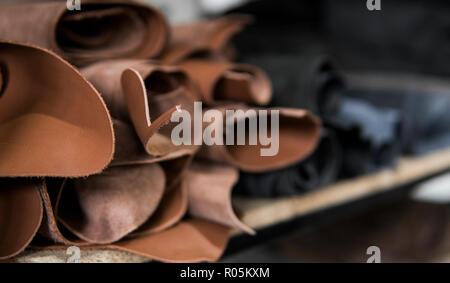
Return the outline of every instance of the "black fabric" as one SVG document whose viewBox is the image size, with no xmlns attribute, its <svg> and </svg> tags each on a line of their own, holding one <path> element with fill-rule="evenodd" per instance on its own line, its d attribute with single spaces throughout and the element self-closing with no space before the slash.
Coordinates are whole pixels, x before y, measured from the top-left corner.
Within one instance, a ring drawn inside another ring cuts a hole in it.
<svg viewBox="0 0 450 283">
<path fill-rule="evenodd" d="M 264 173 L 251 173 L 241 172 L 240 177 L 235 189 L 235 193 L 260 197 L 273 197 L 297 195 L 315 190 L 332 183 L 336 180 L 338 174 L 340 169 L 341 157 L 341 148 L 333 132 L 329 130 L 323 130 L 321 140 L 315 152 L 306 160 L 295 165 L 282 169 Z"/>
<path fill-rule="evenodd" d="M 343 158 L 342 167 L 340 171 L 340 178 L 349 178 L 361 175 L 375 172 L 381 169 L 393 166 L 400 155 L 401 151 L 400 143 L 398 142 L 399 132 L 402 126 L 399 112 L 397 110 L 377 107 L 363 100 L 344 97 L 341 101 L 341 105 L 338 113 L 332 120 L 331 125 L 336 132 L 339 140 L 343 148 Z"/>
<path fill-rule="evenodd" d="M 402 122 L 402 126 L 398 141 L 404 154 L 415 155 L 425 154 L 435 150 L 441 149 L 450 146 L 450 94 L 417 92 L 411 91 L 391 90 L 393 91 L 383 90 L 353 89 L 345 92 L 346 96 L 364 100 L 378 107 L 382 107 L 392 109 L 399 112 Z"/>
<path fill-rule="evenodd" d="M 338 109 L 340 96 L 344 87 L 344 83 L 341 77 L 337 71 L 332 60 L 326 55 L 321 53 L 310 51 L 294 54 L 282 55 L 271 53 L 266 53 L 253 56 L 246 56 L 243 60 L 247 63 L 257 65 L 267 72 L 271 80 L 273 88 L 273 98 L 271 102 L 271 106 L 276 107 L 291 107 L 307 109 L 325 120 L 329 117 L 335 114 Z"/>
</svg>

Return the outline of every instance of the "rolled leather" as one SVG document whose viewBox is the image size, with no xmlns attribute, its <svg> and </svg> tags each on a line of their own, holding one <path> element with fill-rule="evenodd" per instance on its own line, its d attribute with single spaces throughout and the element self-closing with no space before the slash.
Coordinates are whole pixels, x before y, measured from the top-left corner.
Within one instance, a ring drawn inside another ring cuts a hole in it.
<svg viewBox="0 0 450 283">
<path fill-rule="evenodd" d="M 236 193 L 256 197 L 264 197 L 268 198 L 277 197 L 284 197 L 303 194 L 309 192 L 319 189 L 336 181 L 341 170 L 342 154 L 342 149 L 337 137 L 331 129 L 325 128 L 322 132 L 319 144 L 313 154 L 305 160 L 291 166 L 277 170 L 260 173 L 256 173 L 240 172 L 239 179 L 235 187 Z"/>
<path fill-rule="evenodd" d="M 247 24 L 251 22 L 252 18 L 247 15 L 230 15 L 209 20 L 202 20 L 197 22 L 181 25 L 173 26 L 171 30 L 171 39 L 167 47 L 159 58 L 163 63 L 170 64 L 176 64 L 188 58 L 203 57 L 221 60 L 228 60 L 233 58 L 234 52 L 230 41 L 232 37 L 244 28 Z"/>
<path fill-rule="evenodd" d="M 181 62 L 179 66 L 186 71 L 197 85 L 201 98 L 202 102 L 209 106 L 214 106 L 228 102 L 239 102 L 257 105 L 265 105 L 269 103 L 272 95 L 272 90 L 270 81 L 264 71 L 254 66 L 243 64 L 237 64 L 229 62 L 200 59 L 189 59 Z"/>
<path fill-rule="evenodd" d="M 149 61 L 124 59 L 101 62 L 82 69 L 82 73 L 86 76 L 101 93 L 113 117 L 124 122 L 132 123 L 135 131 L 142 143 L 147 153 L 156 157 L 170 154 L 176 151 L 191 150 L 191 148 L 183 146 L 175 147 L 170 139 L 170 135 L 173 124 L 169 121 L 172 114 L 179 106 L 189 110 L 193 108 L 193 103 L 197 95 L 194 85 L 183 71 L 176 67 L 159 65 Z M 132 145 L 132 141 L 127 141 L 126 146 Z M 125 129 L 116 132 L 126 134 Z M 119 137 L 122 141 L 125 138 Z"/>
<path fill-rule="evenodd" d="M 169 30 L 168 25 L 163 15 L 156 8 L 138 2 L 114 0 L 109 1 L 95 0 L 81 1 L 81 10 L 68 11 L 65 1 L 14 3 L 0 3 L 0 39 L 34 44 L 52 50 L 75 65 L 85 65 L 97 61 L 115 58 L 147 58 L 154 57 L 160 53 L 165 46 L 168 39 Z"/>
<path fill-rule="evenodd" d="M 111 118 L 103 101 L 96 89 L 74 68 L 54 53 L 40 48 L 28 45 L 5 42 L 0 42 L 0 75 L 2 79 L 0 109 L 0 177 L 37 176 L 78 177 L 101 172 L 111 161 L 114 151 L 114 137 Z"/>
<path fill-rule="evenodd" d="M 101 175 L 93 176 L 81 181 L 85 187 L 75 184 L 63 189 L 73 191 L 69 193 L 58 190 L 47 195 L 54 200 L 46 201 L 54 204 L 59 208 L 54 210 L 52 223 L 53 235 L 50 239 L 58 245 L 39 240 L 32 247 L 36 249 L 64 249 L 68 245 L 76 245 L 83 249 L 111 249 L 125 251 L 143 256 L 149 259 L 167 262 L 183 262 L 216 261 L 224 251 L 231 228 L 243 229 L 250 234 L 254 232 L 238 220 L 231 207 L 231 190 L 237 178 L 237 171 L 231 167 L 203 165 L 200 163 L 191 168 L 181 185 L 173 188 L 160 199 L 160 183 L 164 181 L 156 179 L 156 174 L 151 178 L 136 178 L 136 170 L 130 168 L 126 174 L 126 178 L 117 183 L 114 179 L 124 175 L 107 175 L 108 172 L 114 172 L 109 169 Z M 49 231 L 48 223 L 43 223 L 40 234 L 50 236 L 42 231 Z M 143 164 L 141 173 L 148 175 L 149 166 Z M 116 214 L 117 208 L 121 210 L 120 216 Z M 144 222 L 140 221 L 145 216 L 149 218 Z M 59 185 L 53 179 L 50 184 Z M 72 234 L 61 227 L 67 227 Z M 135 230 L 130 230 L 132 226 L 137 226 Z M 150 169 L 159 175 L 158 170 Z M 98 186 L 102 181 L 105 186 Z M 115 170 L 122 167 L 111 167 Z M 157 202 L 159 207 L 154 209 Z M 91 182 L 90 187 L 85 186 Z M 80 208 L 83 213 L 79 213 Z"/>
<path fill-rule="evenodd" d="M 267 113 L 267 124 L 270 125 L 271 110 L 279 111 L 279 134 L 278 141 L 279 149 L 276 155 L 268 156 L 262 156 L 261 150 L 268 147 L 261 144 L 260 139 L 257 140 L 255 145 L 250 145 L 248 142 L 243 145 L 238 145 L 235 143 L 227 145 L 224 141 L 224 145 L 216 144 L 202 147 L 198 155 L 201 159 L 232 165 L 243 171 L 250 172 L 262 172 L 282 168 L 291 165 L 304 159 L 310 155 L 315 149 L 319 140 L 321 128 L 321 123 L 316 117 L 305 110 L 297 109 L 281 108 L 273 109 L 269 108 Z M 246 121 L 247 119 L 243 117 L 231 117 L 233 121 L 226 121 L 226 110 L 241 110 L 245 113 L 250 110 L 248 118 L 254 115 L 259 121 L 259 110 L 263 110 L 256 108 L 249 108 L 244 105 L 228 105 L 217 109 L 221 111 L 223 115 L 224 130 L 227 124 L 232 125 L 236 130 L 236 124 L 240 121 Z M 247 125 L 245 128 L 245 137 L 247 141 L 250 136 L 259 135 L 259 131 L 252 132 Z"/>
</svg>

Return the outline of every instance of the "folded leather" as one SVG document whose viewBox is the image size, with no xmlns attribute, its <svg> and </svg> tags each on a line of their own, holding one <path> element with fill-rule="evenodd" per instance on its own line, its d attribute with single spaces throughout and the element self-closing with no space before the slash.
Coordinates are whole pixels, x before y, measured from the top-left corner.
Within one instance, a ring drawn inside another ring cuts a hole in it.
<svg viewBox="0 0 450 283">
<path fill-rule="evenodd" d="M 217 105 L 221 101 L 228 101 L 241 102 L 250 104 L 265 105 L 269 103 L 272 94 L 270 81 L 265 73 L 260 69 L 250 65 L 241 64 L 237 64 L 221 61 L 214 61 L 202 59 L 189 59 L 181 62 L 179 66 L 184 69 L 198 86 L 202 101 L 209 106 Z"/>
<path fill-rule="evenodd" d="M 231 59 L 234 54 L 230 41 L 233 36 L 244 28 L 244 26 L 251 22 L 252 18 L 247 15 L 231 15 L 211 20 L 206 20 L 172 27 L 171 34 L 171 39 L 167 47 L 159 58 L 163 63 L 170 64 L 176 64 L 185 59 L 199 56 L 203 57 L 219 59 Z"/>
<path fill-rule="evenodd" d="M 189 169 L 186 179 L 188 189 L 189 209 L 189 215 L 208 220 L 231 227 L 235 227 L 250 234 L 255 234 L 255 231 L 240 221 L 236 216 L 232 206 L 231 193 L 233 186 L 238 181 L 238 171 L 232 167 L 221 165 L 213 165 L 201 162 L 195 162 Z"/>
<path fill-rule="evenodd" d="M 53 202 L 58 209 L 51 209 L 52 215 L 53 237 L 49 237 L 57 243 L 67 245 L 76 245 L 84 249 L 109 249 L 122 250 L 143 256 L 149 259 L 167 262 L 183 262 L 216 261 L 224 250 L 231 227 L 242 229 L 250 234 L 255 232 L 238 220 L 231 206 L 231 190 L 237 179 L 237 171 L 230 167 L 218 165 L 213 166 L 198 163 L 189 170 L 182 184 L 174 187 L 158 202 L 161 187 L 157 184 L 161 182 L 156 174 L 149 178 L 137 178 L 135 169 L 130 168 L 124 179 L 123 170 L 117 170 L 117 175 L 112 174 L 109 169 L 100 175 L 93 176 L 81 181 L 84 185 L 74 184 L 58 191 L 58 182 L 51 181 L 58 192 L 50 193 L 56 201 L 46 201 L 46 205 Z M 57 220 L 82 240 L 68 239 L 56 225 Z M 65 246 L 44 244 L 35 244 L 32 248 L 45 249 L 61 249 Z M 137 221 L 133 216 L 141 218 L 148 214 L 141 210 L 149 210 L 150 214 L 145 222 Z M 149 165 L 144 165 L 139 173 L 148 175 Z M 48 232 L 49 221 L 42 224 Z M 142 223 L 136 229 L 129 229 L 138 223 Z M 119 240 L 118 232 L 122 232 L 123 239 Z M 153 182 L 153 185 L 144 185 L 145 182 Z M 111 215 L 116 213 L 120 208 L 120 215 Z M 187 211 L 190 216 L 183 219 Z M 162 171 L 154 170 L 158 175 Z M 122 169 L 120 166 L 111 169 Z M 120 188 L 120 184 L 128 186 Z M 155 202 L 159 207 L 155 209 Z M 127 220 L 120 223 L 120 219 Z M 130 195 L 129 190 L 134 190 Z M 120 181 L 114 180 L 120 177 Z M 155 166 L 159 164 L 149 164 Z"/>
<path fill-rule="evenodd" d="M 133 231 L 147 220 L 156 210 L 163 196 L 166 183 L 164 172 L 159 164 L 116 167 L 111 168 L 99 175 L 92 176 L 86 179 L 79 179 L 68 182 L 64 188 L 60 199 L 58 220 L 70 231 L 79 238 L 90 243 L 109 243 L 117 241 Z"/>
<path fill-rule="evenodd" d="M 320 137 L 321 125 L 320 121 L 306 110 L 283 108 L 272 109 L 268 109 L 267 119 L 270 120 L 270 110 L 279 110 L 279 150 L 277 154 L 272 156 L 261 156 L 261 149 L 266 148 L 258 139 L 256 145 L 250 145 L 247 143 L 244 145 L 220 145 L 214 144 L 210 146 L 203 146 L 199 151 L 198 156 L 206 160 L 232 165 L 243 171 L 252 172 L 260 172 L 282 168 L 291 165 L 304 159 L 310 155 L 315 149 Z M 254 110 L 257 118 L 259 119 L 258 108 L 248 108 L 243 105 L 228 105 L 217 109 L 222 110 L 224 125 L 227 123 L 232 123 L 236 124 L 240 118 L 233 118 L 233 121 L 226 122 L 226 110 L 241 110 L 245 112 L 248 110 Z M 247 139 L 250 134 L 249 127 L 245 127 L 245 133 Z"/>
<path fill-rule="evenodd" d="M 131 122 L 147 153 L 153 156 L 163 156 L 178 151 L 193 151 L 196 147 L 174 146 L 170 139 L 170 131 L 173 126 L 170 121 L 171 114 L 180 106 L 186 109 L 192 109 L 196 93 L 195 88 L 185 73 L 177 67 L 169 66 L 163 66 L 147 61 L 126 59 L 101 62 L 83 69 L 82 72 L 101 93 L 113 117 L 124 122 Z M 118 137 L 118 139 L 124 140 L 126 138 Z M 123 131 L 118 131 L 119 135 Z"/>
<path fill-rule="evenodd" d="M 138 2 L 113 0 L 109 1 L 93 0 L 81 1 L 82 10 L 69 11 L 64 1 L 53 2 L 21 3 L 0 3 L 0 39 L 30 43 L 52 50 L 75 65 L 84 65 L 101 60 L 124 57 L 131 58 L 149 58 L 158 55 L 164 47 L 168 39 L 168 25 L 163 15 L 153 7 Z"/>
<path fill-rule="evenodd" d="M 5 42 L 0 42 L 0 75 L 2 79 L 0 110 L 0 176 L 4 177 L 31 176 L 45 176 L 76 177 L 85 176 L 100 172 L 108 165 L 112 158 L 114 150 L 114 138 L 112 124 L 108 111 L 100 95 L 82 76 L 77 70 L 53 53 L 40 48 L 27 45 Z"/>
</svg>

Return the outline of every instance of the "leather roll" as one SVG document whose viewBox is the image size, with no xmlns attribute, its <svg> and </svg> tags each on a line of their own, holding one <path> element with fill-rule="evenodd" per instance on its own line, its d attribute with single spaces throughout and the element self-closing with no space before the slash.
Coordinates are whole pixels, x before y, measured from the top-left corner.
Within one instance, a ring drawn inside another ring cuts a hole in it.
<svg viewBox="0 0 450 283">
<path fill-rule="evenodd" d="M 231 60 L 234 56 L 234 50 L 230 41 L 234 35 L 241 31 L 246 25 L 252 21 L 251 17 L 247 15 L 230 15 L 219 18 L 210 20 L 204 20 L 187 24 L 173 26 L 171 32 L 172 36 L 167 48 L 159 58 L 163 63 L 170 64 L 176 64 L 186 59 L 196 57 L 212 58 L 222 60 Z"/>
<path fill-rule="evenodd" d="M 270 81 L 264 71 L 256 67 L 250 65 L 216 61 L 210 61 L 203 59 L 189 59 L 180 63 L 179 66 L 186 71 L 198 87 L 202 101 L 209 106 L 214 106 L 228 102 L 239 102 L 257 105 L 267 105 L 271 99 L 272 93 L 272 89 Z"/>
<path fill-rule="evenodd" d="M 170 134 L 174 124 L 170 122 L 171 114 L 180 106 L 185 109 L 193 109 L 193 103 L 197 94 L 196 89 L 185 72 L 176 67 L 159 65 L 151 61 L 133 60 L 124 59 L 101 62 L 82 69 L 82 73 L 86 76 L 101 93 L 114 118 L 129 124 L 133 124 L 136 133 L 148 154 L 157 157 L 166 155 L 184 150 L 192 152 L 193 148 L 182 146 L 178 147 L 174 146 L 170 139 Z M 124 146 L 130 146 L 134 141 L 124 141 Z M 118 143 L 126 138 L 117 136 Z M 117 134 L 126 133 L 120 129 Z"/>
<path fill-rule="evenodd" d="M 274 109 L 268 108 L 267 120 L 270 120 L 270 110 L 279 110 L 279 150 L 277 154 L 272 156 L 261 156 L 261 150 L 269 146 L 263 146 L 258 140 L 254 146 L 247 143 L 244 145 L 237 145 L 235 141 L 233 145 L 227 145 L 224 141 L 224 145 L 220 145 L 214 144 L 210 146 L 203 146 L 198 155 L 203 159 L 220 163 L 225 163 L 234 166 L 243 171 L 250 172 L 261 172 L 278 169 L 288 166 L 305 159 L 313 152 L 317 145 L 320 137 L 321 123 L 317 118 L 305 110 L 284 108 Z M 226 124 L 225 110 L 241 110 L 245 112 L 248 110 L 253 110 L 259 120 L 258 108 L 248 108 L 242 105 L 227 105 L 229 106 L 218 108 L 222 111 L 224 124 Z M 246 140 L 250 134 L 249 127 L 245 127 Z M 232 123 L 235 129 L 238 121 L 234 117 Z"/>
<path fill-rule="evenodd" d="M 97 61 L 115 58 L 147 58 L 154 57 L 160 53 L 165 46 L 168 39 L 169 30 L 168 25 L 163 15 L 155 8 L 138 2 L 113 0 L 109 1 L 91 0 L 81 1 L 81 10 L 68 11 L 65 1 L 52 2 L 6 3 L 0 3 L 0 39 L 5 40 L 30 43 L 53 51 L 75 65 L 85 65 Z"/>
</svg>

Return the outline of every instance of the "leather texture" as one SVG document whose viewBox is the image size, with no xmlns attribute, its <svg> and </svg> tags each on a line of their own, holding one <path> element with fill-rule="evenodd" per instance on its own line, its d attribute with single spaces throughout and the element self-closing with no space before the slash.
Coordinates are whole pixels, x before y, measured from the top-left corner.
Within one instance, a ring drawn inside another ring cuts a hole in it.
<svg viewBox="0 0 450 283">
<path fill-rule="evenodd" d="M 283 168 L 305 159 L 316 149 L 320 136 L 321 122 L 307 110 L 281 108 L 280 113 L 280 140 L 278 156 L 261 157 L 262 144 L 241 146 L 175 146 L 171 139 L 171 131 L 177 125 L 169 120 L 179 107 L 193 113 L 195 101 L 203 101 L 206 107 L 215 107 L 224 113 L 225 109 L 263 109 L 245 105 L 266 105 L 272 97 L 271 83 L 264 71 L 251 65 L 232 63 L 234 52 L 230 39 L 252 20 L 240 14 L 171 28 L 170 39 L 168 23 L 156 8 L 133 1 L 91 0 L 82 1 L 82 11 L 67 11 L 65 1 L 0 4 L 0 41 L 0 54 L 0 193 L 0 260 L 10 259 L 28 247 L 36 249 L 64 249 L 73 245 L 86 249 L 112 249 L 126 251 L 162 262 L 193 262 L 218 260 L 225 249 L 231 230 L 237 229 L 254 235 L 253 230 L 240 221 L 232 206 L 231 193 L 239 177 L 238 170 L 257 172 Z"/>
<path fill-rule="evenodd" d="M 199 57 L 206 57 L 212 59 L 228 60 L 233 59 L 234 51 L 231 42 L 232 37 L 244 28 L 248 24 L 253 20 L 249 15 L 240 15 L 236 14 L 209 20 L 204 20 L 187 24 L 173 26 L 171 29 L 171 38 L 167 47 L 158 59 L 167 64 L 176 64 L 188 58 Z"/>
<path fill-rule="evenodd" d="M 2 70 L 3 84 L 0 105 L 0 134 L 2 141 L 0 145 L 0 177 L 35 176 L 76 177 L 89 175 L 100 172 L 107 166 L 113 157 L 114 147 L 113 131 L 111 118 L 105 105 L 96 89 L 73 67 L 53 53 L 33 46 L 0 42 L 0 63 Z"/>
<path fill-rule="evenodd" d="M 82 10 L 67 11 L 66 2 L 62 1 L 15 3 L 0 3 L 0 39 L 34 44 L 53 51 L 75 65 L 85 65 L 97 61 L 115 58 L 148 58 L 157 56 L 164 48 L 169 37 L 169 26 L 163 15 L 154 7 L 134 1 L 127 1 L 113 0 L 109 1 L 95 0 L 85 0 L 81 1 Z"/>
<path fill-rule="evenodd" d="M 224 163 L 234 166 L 243 171 L 250 172 L 261 172 L 278 169 L 282 168 L 305 159 L 314 151 L 320 139 L 321 125 L 320 120 L 306 110 L 283 108 L 277 108 L 279 111 L 279 152 L 273 156 L 261 156 L 261 149 L 268 147 L 261 144 L 258 138 L 257 145 L 251 145 L 247 143 L 244 145 L 239 145 L 235 144 L 231 145 L 220 145 L 202 146 L 199 153 L 199 157 L 213 162 Z M 259 120 L 258 108 L 248 108 L 244 104 L 223 106 L 217 109 L 222 111 L 224 124 L 227 123 L 226 118 L 226 110 L 241 110 L 245 112 L 250 109 L 255 111 Z M 248 138 L 250 134 L 249 127 L 245 127 L 245 136 Z M 264 109 L 269 111 L 266 118 L 270 121 L 270 110 L 276 109 Z M 232 123 L 236 124 L 238 119 L 233 119 Z"/>
</svg>

